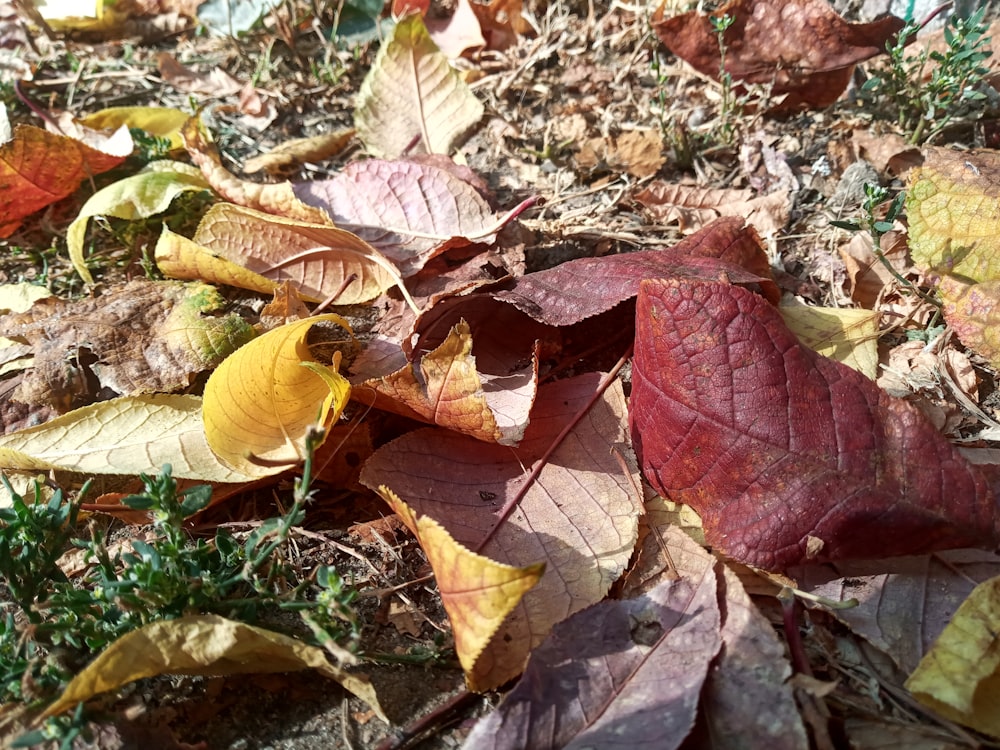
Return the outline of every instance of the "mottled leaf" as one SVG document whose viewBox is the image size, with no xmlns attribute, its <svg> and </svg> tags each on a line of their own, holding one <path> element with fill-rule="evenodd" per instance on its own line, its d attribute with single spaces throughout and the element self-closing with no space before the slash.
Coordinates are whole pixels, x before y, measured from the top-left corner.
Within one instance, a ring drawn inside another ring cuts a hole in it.
<svg viewBox="0 0 1000 750">
<path fill-rule="evenodd" d="M 996 499 L 986 479 L 912 406 L 885 394 L 863 375 L 806 349 L 786 327 L 777 311 L 758 295 L 728 284 L 673 279 L 643 281 L 637 304 L 631 416 L 633 437 L 645 476 L 657 491 L 692 506 L 702 515 L 707 541 L 734 559 L 765 569 L 780 569 L 803 561 L 881 557 L 996 544 Z"/>
<path fill-rule="evenodd" d="M 416 141 L 415 152 L 449 154 L 462 136 L 482 118 L 484 109 L 431 39 L 420 16 L 412 15 L 398 22 L 391 38 L 386 40 L 361 87 L 355 112 L 355 124 L 360 138 L 372 155 L 391 159 L 413 150 Z"/>
</svg>

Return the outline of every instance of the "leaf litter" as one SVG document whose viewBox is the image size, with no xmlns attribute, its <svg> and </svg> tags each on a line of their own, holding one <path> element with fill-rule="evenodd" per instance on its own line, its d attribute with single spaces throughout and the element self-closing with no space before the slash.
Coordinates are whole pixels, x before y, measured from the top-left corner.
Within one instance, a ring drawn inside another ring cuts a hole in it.
<svg viewBox="0 0 1000 750">
<path fill-rule="evenodd" d="M 812 110 L 838 100 L 857 66 L 877 54 L 903 24 L 897 18 L 849 25 L 823 2 L 735 1 L 715 12 L 733 19 L 723 33 L 678 2 L 644 10 L 591 7 L 589 15 L 502 1 L 462 4 L 449 25 L 416 15 L 399 20 L 383 41 L 350 53 L 320 43 L 310 70 L 296 45 L 316 45 L 295 22 L 296 4 L 263 13 L 264 35 L 287 44 L 254 50 L 274 64 L 223 76 L 214 61 L 197 71 L 184 45 L 167 54 L 138 46 L 133 64 L 156 70 L 169 110 L 130 108 L 80 120 L 92 128 L 134 127 L 163 139 L 160 156 L 178 160 L 182 140 L 193 163 L 143 173 L 119 156 L 23 124 L 42 108 L 18 104 L 4 163 L 24 183 L 0 215 L 13 244 L 62 233 L 92 296 L 69 300 L 67 280 L 42 278 L 62 294 L 2 318 L 8 340 L 0 461 L 7 471 L 50 471 L 69 487 L 92 473 L 123 481 L 171 462 L 177 476 L 216 482 L 227 497 L 195 520 L 200 530 L 231 522 L 261 523 L 260 493 L 285 494 L 316 424 L 329 428 L 317 455 L 320 491 L 298 536 L 303 571 L 332 559 L 357 578 L 357 613 L 369 623 L 363 702 L 325 715 L 325 748 L 334 726 L 374 747 L 389 717 L 407 739 L 444 718 L 432 709 L 474 703 L 477 716 L 440 740 L 470 747 L 600 745 L 613 735 L 675 747 L 700 735 L 796 747 L 830 742 L 830 715 L 873 747 L 894 731 L 963 742 L 974 736 L 952 724 L 931 731 L 931 711 L 995 737 L 988 710 L 997 669 L 981 636 L 995 606 L 996 484 L 992 312 L 997 277 L 990 264 L 993 153 L 923 148 L 920 168 L 902 175 L 911 151 L 884 152 L 891 138 L 832 137 Z M 836 234 L 823 211 L 850 218 L 865 196 L 846 176 L 864 155 L 876 160 L 875 177 L 907 188 L 906 216 L 878 238 Z M 118 228 L 174 210 L 187 190 L 213 191 L 214 203 L 187 231 L 164 231 L 134 245 L 117 268 L 87 245 L 111 242 L 88 232 L 88 218 Z M 205 682 L 205 699 L 179 700 L 195 738 L 226 709 L 210 704 L 235 682 Z M 869 687 L 877 675 L 887 696 L 907 683 L 916 699 L 890 730 Z M 743 97 L 745 125 L 710 118 L 727 74 Z M 123 638 L 87 668 L 95 683 L 81 697 L 131 681 L 108 666 Z M 75 82 L 41 75 L 24 87 L 72 105 Z M 254 137 L 276 157 L 262 163 L 284 183 L 251 178 Z M 44 37 L 31 54 L 56 57 L 80 42 Z M 40 280 L 31 262 L 3 266 L 4 281 Z M 853 134 L 884 127 L 835 104 Z M 215 99 L 181 122 L 187 90 Z M 804 105 L 794 129 L 765 114 Z M 179 643 L 156 670 L 184 672 Z M 648 31 L 678 55 L 667 69 Z M 190 644 L 183 619 L 157 623 Z M 256 741 L 249 722 L 219 737 Z M 911 290 L 941 296 L 945 334 L 936 309 Z M 134 280 L 145 270 L 190 282 Z M 248 645 L 261 672 L 268 644 Z M 794 588 L 811 605 L 807 613 L 786 597 Z M 316 302 L 337 314 L 303 318 Z M 222 636 L 224 624 L 203 622 L 209 638 Z M 808 649 L 793 635 L 808 621 Z M 254 31 L 234 44 L 260 45 Z"/>
</svg>

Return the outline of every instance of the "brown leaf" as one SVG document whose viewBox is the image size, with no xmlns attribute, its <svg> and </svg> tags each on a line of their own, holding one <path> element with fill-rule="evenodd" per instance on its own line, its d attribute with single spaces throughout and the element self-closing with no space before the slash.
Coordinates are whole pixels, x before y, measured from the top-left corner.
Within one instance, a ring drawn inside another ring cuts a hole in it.
<svg viewBox="0 0 1000 750">
<path fill-rule="evenodd" d="M 209 141 L 203 129 L 199 118 L 193 117 L 181 128 L 181 135 L 192 160 L 201 170 L 207 182 L 222 196 L 236 204 L 301 221 L 329 225 L 333 223 L 324 211 L 305 205 L 295 196 L 290 183 L 260 184 L 240 180 L 224 168 L 215 145 Z"/>
<path fill-rule="evenodd" d="M 824 609 L 874 646 L 887 654 L 904 673 L 912 673 L 959 606 L 979 583 L 1000 575 L 1000 557 L 993 553 L 979 550 L 949 550 L 929 555 L 900 557 L 892 560 L 848 561 L 791 569 L 789 573 L 804 591 L 835 601 L 858 600 L 858 606 L 841 609 Z"/>
<path fill-rule="evenodd" d="M 993 546 L 997 541 L 996 496 L 982 472 L 970 464 L 911 405 L 888 396 L 863 375 L 805 349 L 788 330 L 776 309 L 755 294 L 728 284 L 674 280 L 643 281 L 637 304 L 631 411 L 633 435 L 645 475 L 657 491 L 692 506 L 702 515 L 707 541 L 731 557 L 764 569 L 780 569 L 808 560 L 884 557 L 958 547 Z"/>
<path fill-rule="evenodd" d="M 344 150 L 354 135 L 354 128 L 347 128 L 306 138 L 301 138 L 283 142 L 267 153 L 247 160 L 244 164 L 243 172 L 252 173 L 263 170 L 273 174 L 284 174 L 306 163 L 316 163 L 331 158 Z"/>
<path fill-rule="evenodd" d="M 678 542 L 688 550 L 683 577 L 661 583 L 640 598 L 599 603 L 556 625 L 549 636 L 533 651 L 522 679 L 494 712 L 478 723 L 466 741 L 466 746 L 489 750 L 554 749 L 568 747 L 653 747 L 667 749 L 680 747 L 693 727 L 701 692 L 711 663 L 721 647 L 720 617 L 713 557 L 685 537 Z"/>
<path fill-rule="evenodd" d="M 682 232 L 688 234 L 700 229 L 720 216 L 742 216 L 764 236 L 773 235 L 785 227 L 789 220 L 792 201 L 791 195 L 784 192 L 776 192 L 755 197 L 750 189 L 709 189 L 658 181 L 651 184 L 635 196 L 635 200 L 642 205 L 657 223 L 667 224 L 677 221 Z"/>
<path fill-rule="evenodd" d="M 867 24 L 849 24 L 822 0 L 733 0 L 709 16 L 694 11 L 671 18 L 663 18 L 663 5 L 653 17 L 654 29 L 663 44 L 701 73 L 717 79 L 720 67 L 720 42 L 710 17 L 730 16 L 735 22 L 725 31 L 722 43 L 726 48 L 725 68 L 735 82 L 773 84 L 772 94 L 787 94 L 781 108 L 802 106 L 823 108 L 838 100 L 849 82 L 855 65 L 885 51 L 885 43 L 902 29 L 904 21 L 891 15 Z"/>
<path fill-rule="evenodd" d="M 35 347 L 35 363 L 14 397 L 26 403 L 50 403 L 63 412 L 96 396 L 88 385 L 88 378 L 96 378 L 98 386 L 123 395 L 176 391 L 188 387 L 196 374 L 218 365 L 227 355 L 254 336 L 254 330 L 237 315 L 214 316 L 224 308 L 224 299 L 209 285 L 134 280 L 99 297 L 68 301 L 53 297 L 38 302 L 27 313 L 4 316 L 4 329 Z"/>
</svg>

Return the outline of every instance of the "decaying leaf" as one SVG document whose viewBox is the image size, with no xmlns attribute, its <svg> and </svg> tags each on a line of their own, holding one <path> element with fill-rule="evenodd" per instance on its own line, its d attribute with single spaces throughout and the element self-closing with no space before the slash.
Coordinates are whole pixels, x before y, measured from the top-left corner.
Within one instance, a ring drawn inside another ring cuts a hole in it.
<svg viewBox="0 0 1000 750">
<path fill-rule="evenodd" d="M 137 279 L 97 297 L 71 301 L 53 297 L 37 302 L 28 312 L 3 316 L 4 330 L 35 348 L 35 364 L 13 396 L 26 403 L 49 403 L 64 411 L 96 396 L 86 382 L 93 375 L 100 387 L 122 395 L 175 391 L 188 387 L 196 374 L 212 368 L 255 335 L 252 327 L 238 313 L 223 314 L 226 302 L 214 287 L 199 283 L 160 282 Z"/>
<path fill-rule="evenodd" d="M 537 386 L 537 373 L 534 361 L 521 371 L 505 377 L 485 376 L 477 371 L 475 358 L 472 354 L 472 338 L 467 324 L 461 321 L 449 334 L 445 341 L 434 350 L 423 355 L 419 363 L 408 364 L 388 376 L 365 381 L 361 388 L 370 388 L 375 394 L 374 405 L 384 410 L 395 412 L 487 441 L 508 445 L 517 445 L 524 433 Z"/>
<path fill-rule="evenodd" d="M 296 220 L 313 223 L 330 225 L 331 221 L 325 212 L 304 204 L 295 197 L 291 183 L 261 184 L 240 180 L 223 167 L 218 151 L 205 132 L 199 118 L 191 117 L 182 128 L 181 135 L 192 160 L 201 170 L 206 180 L 216 192 L 235 204 Z"/>
<path fill-rule="evenodd" d="M 467 675 L 471 675 L 480 656 L 507 616 L 519 603 L 524 595 L 537 584 L 545 569 L 544 562 L 518 567 L 499 563 L 472 551 L 457 542 L 440 523 L 427 516 L 419 516 L 388 488 L 380 487 L 377 491 L 413 532 L 432 566 L 442 601 L 453 627 L 456 653 Z"/>
<path fill-rule="evenodd" d="M 654 29 L 663 44 L 701 73 L 717 78 L 720 67 L 720 40 L 710 18 L 727 16 L 733 19 L 721 42 L 726 48 L 725 69 L 736 82 L 773 84 L 772 95 L 788 94 L 781 106 L 827 107 L 838 99 L 849 83 L 855 64 L 885 52 L 885 43 L 902 29 L 904 21 L 893 16 L 887 16 L 870 23 L 848 23 L 824 0 L 733 0 L 709 15 L 693 11 L 671 18 L 664 18 L 663 5 L 653 17 Z"/>
<path fill-rule="evenodd" d="M 81 209 L 78 218 L 68 227 L 66 241 L 70 258 L 76 270 L 87 283 L 93 283 L 93 279 L 86 265 L 84 254 L 84 242 L 89 219 L 95 216 L 108 216 L 128 220 L 147 218 L 167 209 L 175 197 L 186 191 L 209 190 L 209 186 L 197 169 L 185 163 L 169 161 L 151 162 L 140 172 L 107 186 L 90 197 Z"/>
<path fill-rule="evenodd" d="M 71 194 L 90 176 L 105 172 L 122 163 L 132 151 L 134 145 L 126 127 L 121 128 L 109 138 L 94 133 L 93 142 L 89 144 L 27 125 L 16 125 L 11 138 L 0 147 L 0 237 L 8 237 L 19 227 L 23 218 Z M 6 108 L 0 105 L 0 132 L 9 131 Z"/>
<path fill-rule="evenodd" d="M 88 474 L 109 474 L 132 475 L 156 473 L 165 464 L 172 464 L 174 477 L 214 482 L 242 483 L 279 470 L 257 467 L 251 475 L 235 471 L 221 463 L 208 446 L 201 414 L 203 400 L 197 396 L 177 395 L 152 395 L 117 398 L 80 408 L 39 425 L 8 434 L 0 438 L 0 468 L 27 471 L 60 469 Z"/>
<path fill-rule="evenodd" d="M 407 152 L 449 154 L 459 140 L 483 115 L 484 109 L 431 39 L 420 15 L 411 15 L 397 23 L 392 36 L 383 45 L 359 92 L 355 114 L 355 124 L 359 137 L 372 155 L 385 158 L 397 158 Z"/>
<path fill-rule="evenodd" d="M 156 244 L 154 255 L 158 267 L 165 276 L 176 279 L 196 279 L 264 293 L 271 293 L 278 286 L 278 282 L 269 279 L 219 255 L 195 242 L 175 233 L 164 227 Z"/>
<path fill-rule="evenodd" d="M 244 164 L 244 172 L 251 173 L 263 170 L 273 174 L 283 174 L 307 163 L 314 163 L 331 158 L 344 150 L 356 132 L 352 127 L 305 138 L 294 139 L 283 142 L 267 153 L 247 160 Z"/>
<path fill-rule="evenodd" d="M 755 197 L 751 189 L 710 189 L 656 181 L 645 188 L 634 197 L 658 223 L 668 224 L 677 221 L 682 232 L 691 234 L 721 216 L 742 216 L 763 236 L 772 235 L 784 228 L 789 221 L 793 197 L 787 192 L 779 191 Z"/>
<path fill-rule="evenodd" d="M 906 687 L 918 700 L 948 718 L 1000 739 L 1000 715 L 995 708 L 1000 702 L 1000 644 L 997 637 L 997 624 L 1000 620 L 1000 577 L 995 577 L 978 585 L 959 608 L 952 619 L 906 683 Z"/>
<path fill-rule="evenodd" d="M 339 355 L 329 367 L 318 362 L 310 352 L 306 337 L 312 327 L 322 322 L 332 323 L 350 332 L 350 325 L 339 315 L 327 314 L 294 322 L 267 332 L 225 359 L 210 376 L 205 388 L 203 412 L 206 439 L 217 456 L 234 469 L 250 474 L 261 471 L 261 466 L 285 468 L 301 461 L 304 456 L 304 441 L 308 432 L 317 427 L 327 427 L 339 417 L 350 396 L 350 383 L 337 372 Z"/>
<path fill-rule="evenodd" d="M 960 547 L 996 545 L 996 499 L 984 475 L 967 461 L 913 406 L 886 395 L 864 376 L 805 348 L 786 327 L 777 311 L 759 296 L 726 283 L 673 280 L 643 281 L 637 304 L 631 411 L 633 437 L 645 475 L 657 491 L 694 507 L 703 518 L 707 541 L 734 559 L 772 571 L 808 560 L 884 557 Z"/>
<path fill-rule="evenodd" d="M 470 750 L 517 750 L 528 747 L 544 750 L 572 747 L 653 747 L 666 749 L 680 747 L 694 725 L 702 687 L 721 644 L 720 620 L 714 559 L 707 552 L 692 549 L 688 562 L 698 562 L 676 579 L 665 581 L 638 598 L 596 604 L 559 623 L 531 655 L 523 677 L 494 712 L 479 722 L 462 746 Z M 688 547 L 698 548 L 690 539 L 684 538 Z"/>
<path fill-rule="evenodd" d="M 379 703 L 377 694 L 365 675 L 348 671 L 329 662 L 323 649 L 274 632 L 214 615 L 192 615 L 148 624 L 119 638 L 70 681 L 59 698 L 46 709 L 45 716 L 57 715 L 94 696 L 143 678 L 166 674 L 218 676 L 236 674 L 298 671 L 311 668 L 336 681 L 367 704 L 381 720 L 388 722 Z"/>
<path fill-rule="evenodd" d="M 467 681 L 474 690 L 488 690 L 519 674 L 531 649 L 538 645 L 556 622 L 600 600 L 623 571 L 635 542 L 642 498 L 636 497 L 637 475 L 628 467 L 631 459 L 624 422 L 626 410 L 621 385 L 616 381 L 598 398 L 599 375 L 591 374 L 556 382 L 540 388 L 523 441 L 515 448 L 485 443 L 438 428 L 421 429 L 408 434 L 379 449 L 364 467 L 361 481 L 369 487 L 388 486 L 420 515 L 436 519 L 458 542 L 494 560 L 518 567 L 545 562 L 545 575 L 504 622 L 478 659 Z M 505 519 L 497 516 L 507 504 L 513 509 Z M 557 439 L 564 429 L 570 430 L 560 443 Z"/>
</svg>

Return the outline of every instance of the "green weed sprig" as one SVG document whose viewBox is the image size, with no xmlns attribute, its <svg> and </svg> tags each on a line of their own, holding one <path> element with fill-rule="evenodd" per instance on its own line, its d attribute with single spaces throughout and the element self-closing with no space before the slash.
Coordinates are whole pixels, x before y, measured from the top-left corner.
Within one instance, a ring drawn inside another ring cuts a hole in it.
<svg viewBox="0 0 1000 750">
<path fill-rule="evenodd" d="M 861 96 L 876 106 L 892 111 L 913 145 L 931 140 L 952 122 L 982 112 L 987 98 L 983 90 L 985 77 L 990 71 L 982 64 L 993 54 L 985 49 L 990 40 L 985 36 L 988 26 L 984 20 L 986 7 L 984 6 L 967 18 L 951 15 L 944 30 L 947 51 L 943 52 L 922 50 L 915 54 L 907 54 L 907 43 L 921 27 L 911 21 L 902 29 L 893 42 L 887 43 L 888 65 L 873 71 L 861 89 Z M 929 81 L 924 81 L 929 62 L 933 62 Z"/>
</svg>

